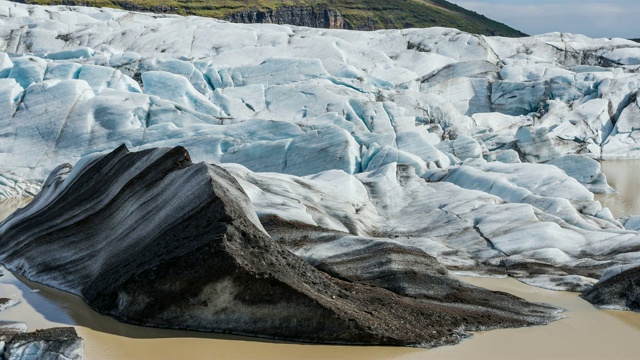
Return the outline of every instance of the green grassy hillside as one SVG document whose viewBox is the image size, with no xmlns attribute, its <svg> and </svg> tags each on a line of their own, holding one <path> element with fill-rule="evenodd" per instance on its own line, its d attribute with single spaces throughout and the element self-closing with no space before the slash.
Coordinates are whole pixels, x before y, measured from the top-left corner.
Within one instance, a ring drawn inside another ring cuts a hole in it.
<svg viewBox="0 0 640 360">
<path fill-rule="evenodd" d="M 327 9 L 339 12 L 344 20 L 341 27 L 352 29 L 363 29 L 367 30 L 378 29 L 440 26 L 445 27 L 452 27 L 468 32 L 489 35 L 514 36 L 524 36 L 525 34 L 508 26 L 443 0 L 279 0 L 242 0 L 238 1 L 228 0 L 17 0 L 24 3 L 47 5 L 59 4 L 121 8 L 132 10 L 174 13 L 186 15 L 196 15 L 230 20 L 234 14 L 252 13 L 259 12 L 274 14 L 294 11 L 298 13 L 301 8 Z"/>
</svg>

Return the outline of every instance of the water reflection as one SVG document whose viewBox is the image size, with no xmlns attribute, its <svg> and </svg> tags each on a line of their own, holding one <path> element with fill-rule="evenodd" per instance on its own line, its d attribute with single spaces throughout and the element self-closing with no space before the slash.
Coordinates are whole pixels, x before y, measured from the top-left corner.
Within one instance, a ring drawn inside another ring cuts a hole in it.
<svg viewBox="0 0 640 360">
<path fill-rule="evenodd" d="M 494 290 L 507 292 L 534 302 L 545 302 L 567 309 L 564 314 L 567 318 L 542 327 L 496 330 L 475 335 L 470 341 L 464 341 L 450 350 L 446 348 L 438 348 L 428 352 L 438 359 L 550 359 L 637 359 L 640 348 L 640 327 L 636 326 L 640 320 L 640 313 L 599 310 L 580 298 L 577 293 L 546 290 L 525 285 L 511 278 L 504 279 L 466 278 L 464 280 L 476 285 Z"/>
<path fill-rule="evenodd" d="M 599 200 L 604 207 L 608 207 L 616 218 L 632 215 L 640 214 L 640 160 L 621 160 L 619 161 L 605 161 L 601 162 L 603 173 L 606 175 L 608 183 L 618 192 L 614 194 L 596 195 L 596 200 Z"/>
<path fill-rule="evenodd" d="M 17 199 L 0 199 L 0 221 L 4 220 L 7 217 L 11 214 L 17 209 L 21 208 L 28 204 L 33 198 L 19 198 Z"/>
<path fill-rule="evenodd" d="M 115 335 L 141 339 L 187 337 L 253 341 L 265 341 L 281 343 L 285 342 L 266 340 L 232 335 L 207 333 L 201 332 L 151 328 L 126 324 L 117 321 L 110 317 L 101 315 L 92 310 L 80 297 L 40 284 L 31 281 L 19 275 L 9 274 L 8 278 L 15 277 L 14 283 L 22 292 L 21 296 L 33 307 L 35 311 L 43 315 L 47 321 L 73 326 L 78 325 L 97 331 Z"/>
</svg>

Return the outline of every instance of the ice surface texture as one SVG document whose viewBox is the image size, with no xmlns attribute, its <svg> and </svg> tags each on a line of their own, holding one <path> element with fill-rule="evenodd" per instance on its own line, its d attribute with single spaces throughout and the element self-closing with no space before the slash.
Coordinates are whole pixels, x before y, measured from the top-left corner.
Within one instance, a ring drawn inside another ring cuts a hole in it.
<svg viewBox="0 0 640 360">
<path fill-rule="evenodd" d="M 303 28 L 290 26 L 232 24 L 212 19 L 133 13 L 110 9 L 43 7 L 1 2 L 0 57 L 0 171 L 12 171 L 26 178 L 42 180 L 56 164 L 76 161 L 81 155 L 113 149 L 123 143 L 135 148 L 176 145 L 187 146 L 196 160 L 240 163 L 253 170 L 308 175 L 333 168 L 355 173 L 374 169 L 394 161 L 412 164 L 420 175 L 430 168 L 445 167 L 470 157 L 514 161 L 514 155 L 500 155 L 514 149 L 524 161 L 547 161 L 562 154 L 582 154 L 596 158 L 639 157 L 634 121 L 638 121 L 637 89 L 640 82 L 640 44 L 620 39 L 590 39 L 584 36 L 554 33 L 518 39 L 479 36 L 442 28 L 362 32 Z"/>
<path fill-rule="evenodd" d="M 124 321 L 150 326 L 241 334 L 281 339 L 316 342 L 429 346 L 457 343 L 466 331 L 539 324 L 559 318 L 554 307 L 529 303 L 519 298 L 466 285 L 454 278 L 432 257 L 418 249 L 395 253 L 399 264 L 420 262 L 422 271 L 428 275 L 410 283 L 428 293 L 430 286 L 441 286 L 459 297 L 432 299 L 366 285 L 338 280 L 314 268 L 271 239 L 260 223 L 250 200 L 234 177 L 220 167 L 203 163 L 193 164 L 183 147 L 152 149 L 131 153 L 123 145 L 107 155 L 84 157 L 75 167 L 61 166 L 50 175 L 41 191 L 31 203 L 0 223 L 0 260 L 7 268 L 31 279 L 79 295 L 96 310 Z M 359 262 L 346 257 L 353 267 L 364 268 Z M 397 273 L 402 278 L 411 279 L 411 274 Z"/>
<path fill-rule="evenodd" d="M 553 287 L 581 289 L 596 281 L 604 267 L 630 264 L 640 260 L 639 234 L 625 230 L 588 192 L 611 192 L 594 159 L 640 158 L 640 105 L 637 94 L 640 83 L 640 44 L 621 39 L 592 39 L 579 35 L 553 33 L 518 39 L 480 36 L 443 28 L 393 30 L 372 32 L 314 29 L 290 26 L 233 24 L 212 19 L 135 13 L 110 9 L 32 6 L 0 1 L 0 52 L 0 139 L 0 173 L 40 182 L 60 163 L 73 163 L 83 156 L 110 151 L 124 143 L 134 149 L 183 145 L 197 161 L 245 166 L 237 172 L 259 215 L 275 212 L 286 219 L 359 236 L 384 237 L 407 236 L 405 242 L 415 242 L 449 266 L 463 269 L 500 266 L 522 277 L 544 268 L 556 277 L 535 280 Z M 313 181 L 321 184 L 310 195 L 297 186 Z M 276 178 L 283 188 L 278 190 L 257 178 Z M 0 187 L 0 196 L 22 193 Z"/>
</svg>

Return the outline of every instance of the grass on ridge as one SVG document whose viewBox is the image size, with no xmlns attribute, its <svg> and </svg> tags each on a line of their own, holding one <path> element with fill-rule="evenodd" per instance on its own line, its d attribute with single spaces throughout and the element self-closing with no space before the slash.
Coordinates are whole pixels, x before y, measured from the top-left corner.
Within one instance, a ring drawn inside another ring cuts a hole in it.
<svg viewBox="0 0 640 360">
<path fill-rule="evenodd" d="M 201 16 L 226 19 L 233 14 L 250 11 L 277 11 L 283 7 L 326 8 L 337 11 L 344 16 L 346 28 L 367 30 L 397 28 L 418 28 L 438 26 L 455 28 L 472 33 L 488 35 L 513 36 L 525 36 L 525 34 L 496 21 L 443 0 L 16 0 L 28 4 L 51 5 L 70 5 L 119 8 L 131 10 Z"/>
</svg>

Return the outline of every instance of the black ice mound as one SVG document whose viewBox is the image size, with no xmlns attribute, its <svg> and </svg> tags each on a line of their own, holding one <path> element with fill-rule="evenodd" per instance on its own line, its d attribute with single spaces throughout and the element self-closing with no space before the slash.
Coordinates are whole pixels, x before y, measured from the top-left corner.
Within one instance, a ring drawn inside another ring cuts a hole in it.
<svg viewBox="0 0 640 360">
<path fill-rule="evenodd" d="M 604 280 L 596 284 L 592 288 L 581 295 L 586 300 L 599 307 L 604 308 L 620 310 L 630 310 L 640 312 L 640 267 L 634 267 Z"/>
<path fill-rule="evenodd" d="M 61 360 L 85 360 L 84 340 L 78 336 L 74 328 L 70 327 L 57 327 L 26 333 L 13 333 L 10 331 L 4 331 L 0 327 L 0 358 L 5 359 L 30 359 Z"/>
<path fill-rule="evenodd" d="M 554 308 L 542 308 L 538 316 L 522 317 L 403 296 L 375 286 L 338 280 L 304 262 L 269 237 L 260 223 L 249 199 L 235 179 L 222 168 L 202 163 L 193 165 L 185 148 L 153 149 L 132 153 L 122 146 L 107 155 L 82 158 L 74 167 L 63 165 L 54 170 L 34 200 L 0 224 L 0 261 L 8 268 L 31 279 L 78 295 L 97 311 L 130 323 L 159 327 L 221 332 L 309 342 L 433 346 L 457 342 L 464 331 L 539 324 L 556 318 Z"/>
</svg>

